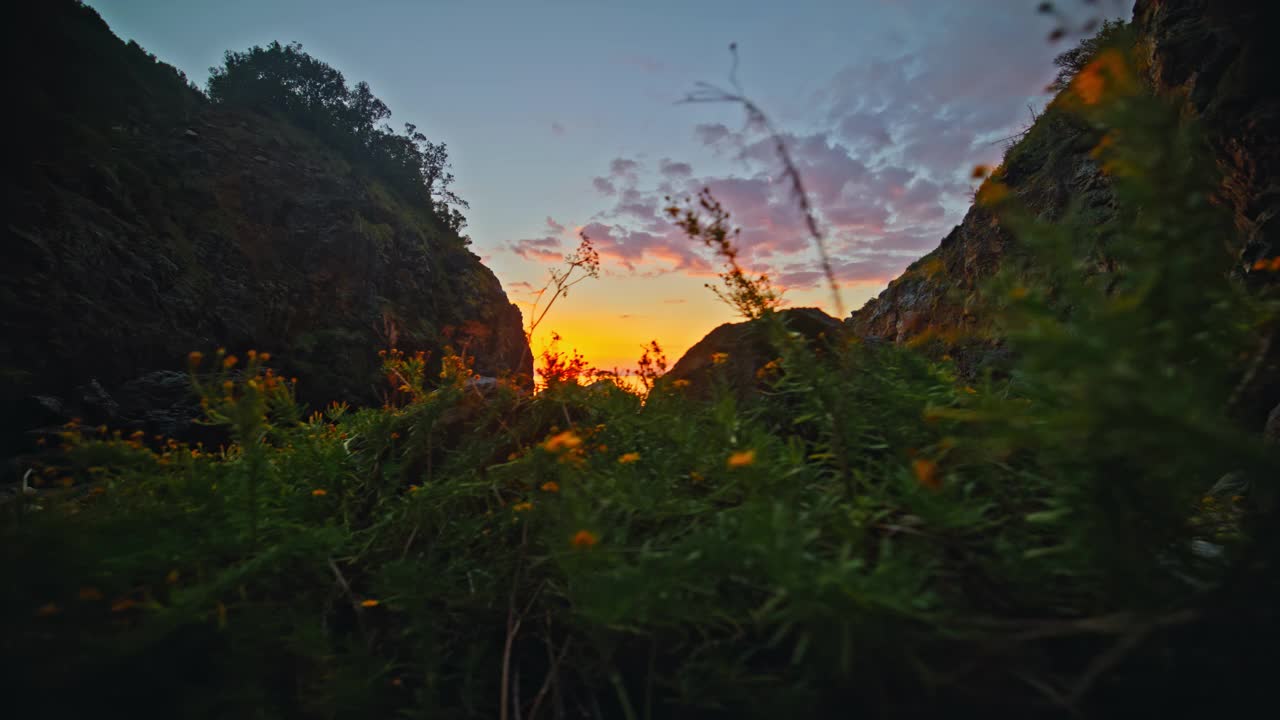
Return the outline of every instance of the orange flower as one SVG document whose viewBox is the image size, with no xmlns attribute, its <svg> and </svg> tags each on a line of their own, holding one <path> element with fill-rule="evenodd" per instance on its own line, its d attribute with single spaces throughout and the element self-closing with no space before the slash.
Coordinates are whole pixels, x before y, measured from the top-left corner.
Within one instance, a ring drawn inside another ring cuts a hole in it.
<svg viewBox="0 0 1280 720">
<path fill-rule="evenodd" d="M 559 485 L 554 481 L 547 481 L 540 486 L 540 489 L 545 492 L 551 493 L 555 493 L 559 491 Z"/>
<path fill-rule="evenodd" d="M 263 352 L 259 356 L 259 360 L 264 363 L 270 361 L 271 357 L 270 353 Z"/>
<path fill-rule="evenodd" d="M 720 365 L 726 363 L 729 357 L 729 354 L 724 352 L 716 352 L 711 355 L 711 360 L 713 364 Z"/>
<path fill-rule="evenodd" d="M 380 601 L 375 599 L 366 599 L 360 602 L 361 607 L 365 608 L 369 608 L 376 607 L 380 605 Z"/>
<path fill-rule="evenodd" d="M 728 468 L 736 468 L 749 466 L 755 463 L 756 459 L 756 454 L 755 450 L 750 449 L 732 453 L 727 459 L 726 463 Z"/>
<path fill-rule="evenodd" d="M 979 189 L 977 193 L 976 200 L 978 205 L 984 207 L 989 207 L 998 204 L 1004 200 L 1009 196 L 1010 192 L 1006 184 L 992 180 L 983 184 Z"/>
<path fill-rule="evenodd" d="M 699 483 L 704 480 L 704 476 L 700 473 L 696 471 L 691 471 L 688 476 L 691 481 L 695 483 Z"/>
<path fill-rule="evenodd" d="M 514 512 L 527 512 L 532 510 L 534 506 L 532 502 L 525 501 L 516 504 L 511 507 Z"/>
<path fill-rule="evenodd" d="M 912 461 L 912 469 L 918 481 L 927 488 L 934 490 L 940 488 L 941 483 L 938 477 L 938 467 L 936 463 L 927 459 L 919 458 Z"/>
<path fill-rule="evenodd" d="M 390 435 L 391 439 L 399 439 L 401 435 L 397 432 L 392 432 Z"/>
<path fill-rule="evenodd" d="M 548 439 L 543 443 L 543 447 L 547 450 L 553 452 L 558 452 L 564 450 L 570 450 L 579 447 L 582 443 L 582 439 L 575 433 L 571 430 L 566 430 L 555 435 Z"/>
<path fill-rule="evenodd" d="M 596 545 L 599 541 L 598 536 L 590 531 L 584 529 L 577 532 L 571 539 L 571 545 L 576 548 L 590 548 Z"/>
<path fill-rule="evenodd" d="M 230 355 L 223 359 L 223 365 L 224 369 L 229 369 L 236 365 L 238 361 L 237 357 L 233 355 Z"/>
<path fill-rule="evenodd" d="M 985 165 L 980 164 L 974 166 L 971 175 L 971 179 L 984 179 L 989 173 L 989 168 Z"/>
<path fill-rule="evenodd" d="M 198 351 L 194 351 L 189 353 L 188 358 L 189 364 L 193 367 L 198 366 L 201 362 L 203 358 L 203 353 Z"/>
<path fill-rule="evenodd" d="M 318 497 L 327 495 L 327 490 L 323 489 L 314 489 L 311 493 L 312 496 Z"/>
<path fill-rule="evenodd" d="M 1127 93 L 1133 89 L 1134 81 L 1123 54 L 1117 50 L 1111 49 L 1102 52 L 1079 72 L 1071 84 L 1071 91 L 1086 105 L 1097 105 L 1108 91 L 1114 92 Z"/>
<path fill-rule="evenodd" d="M 636 452 L 629 452 L 620 456 L 617 461 L 620 464 L 632 464 L 640 460 L 640 454 Z"/>
</svg>

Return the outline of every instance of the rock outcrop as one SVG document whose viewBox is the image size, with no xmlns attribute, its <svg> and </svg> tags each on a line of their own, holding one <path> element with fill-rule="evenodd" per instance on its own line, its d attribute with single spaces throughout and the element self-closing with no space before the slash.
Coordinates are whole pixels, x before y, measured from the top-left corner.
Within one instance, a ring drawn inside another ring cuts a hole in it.
<svg viewBox="0 0 1280 720">
<path fill-rule="evenodd" d="M 393 346 L 439 352 L 448 344 L 465 348 L 482 375 L 531 374 L 532 364 L 519 310 L 509 302 L 496 277 L 424 201 L 405 198 L 303 129 L 271 116 L 212 105 L 175 70 L 114 36 L 94 11 L 75 2 L 61 0 L 5 9 L 8 51 L 30 62 L 10 73 L 24 106 L 9 114 L 19 122 L 4 181 L 8 207 L 0 249 L 0 434 L 7 445 L 43 409 L 94 413 L 144 425 L 160 408 L 148 405 L 158 372 L 184 369 L 186 352 L 224 346 L 234 353 L 252 348 L 273 353 L 282 372 L 298 377 L 301 397 L 313 403 L 375 400 L 379 381 L 377 349 Z M 96 400 L 84 402 L 90 384 Z"/>
<path fill-rule="evenodd" d="M 689 381 L 689 392 L 699 396 L 709 395 L 716 374 L 721 374 L 731 389 L 743 396 L 761 384 L 757 376 L 758 371 L 779 354 L 769 339 L 769 328 L 760 321 L 721 324 L 689 349 L 664 376 L 665 383 L 680 380 Z M 818 347 L 828 339 L 834 340 L 841 331 L 841 322 L 816 308 L 792 308 L 779 311 L 779 315 L 789 331 L 800 335 L 813 346 Z"/>
<path fill-rule="evenodd" d="M 1134 32 L 1156 92 L 1179 101 L 1188 117 L 1198 118 L 1224 178 L 1217 200 L 1232 210 L 1239 236 L 1230 240 L 1239 254 L 1238 274 L 1251 286 L 1276 282 L 1277 273 L 1251 271 L 1254 261 L 1280 254 L 1280 99 L 1272 68 L 1280 66 L 1277 44 L 1267 37 L 1274 32 L 1277 9 L 1268 3 L 1198 0 L 1138 0 L 1133 11 Z M 983 285 L 1002 268 L 1017 271 L 1020 257 L 1007 231 L 989 211 L 975 205 L 937 248 L 914 263 L 883 292 L 845 320 L 857 335 L 904 343 L 938 335 L 951 345 L 962 370 L 980 365 L 980 358 L 1001 345 L 984 313 Z M 1052 106 L 1007 153 L 1002 180 L 1020 205 L 1043 219 L 1054 220 L 1072 206 L 1086 223 L 1102 227 L 1117 211 L 1106 179 L 1089 153 L 1098 140 L 1095 133 L 1068 112 L 1055 112 Z M 1280 396 L 1280 341 L 1276 341 L 1253 375 L 1242 416 L 1259 427 Z M 1108 272 L 1105 255 L 1084 247 L 1087 272 Z"/>
</svg>

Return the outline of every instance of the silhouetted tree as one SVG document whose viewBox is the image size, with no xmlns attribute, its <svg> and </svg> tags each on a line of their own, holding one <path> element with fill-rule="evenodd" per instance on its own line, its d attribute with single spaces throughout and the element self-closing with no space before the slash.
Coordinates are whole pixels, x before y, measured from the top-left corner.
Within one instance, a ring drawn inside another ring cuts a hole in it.
<svg viewBox="0 0 1280 720">
<path fill-rule="evenodd" d="M 303 128 L 311 130 L 405 194 L 422 199 L 446 226 L 458 233 L 466 223 L 459 209 L 469 207 L 449 186 L 453 183 L 445 143 L 432 143 L 414 124 L 406 124 L 402 135 L 385 122 L 392 116 L 389 107 L 374 95 L 368 83 L 361 81 L 349 89 L 341 72 L 303 51 L 301 44 L 272 42 L 265 47 L 255 46 L 243 52 L 227 51 L 222 66 L 211 68 L 207 91 L 211 101 L 280 115 Z"/>
</svg>

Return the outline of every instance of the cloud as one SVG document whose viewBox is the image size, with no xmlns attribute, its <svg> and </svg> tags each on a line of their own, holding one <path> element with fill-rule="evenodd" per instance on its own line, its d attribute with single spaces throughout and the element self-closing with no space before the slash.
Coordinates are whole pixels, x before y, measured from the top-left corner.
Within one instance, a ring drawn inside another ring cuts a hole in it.
<svg viewBox="0 0 1280 720">
<path fill-rule="evenodd" d="M 616 158 L 610 162 L 610 174 L 616 177 L 622 177 L 634 175 L 640 170 L 640 165 L 637 161 L 625 158 Z"/>
<path fill-rule="evenodd" d="M 664 176 L 670 179 L 683 179 L 691 177 L 693 173 L 692 167 L 689 163 L 673 161 L 665 158 L 660 161 L 659 168 L 659 172 Z"/>
<path fill-rule="evenodd" d="M 521 258 L 536 262 L 559 262 L 564 256 L 559 238 L 549 237 L 521 239 L 509 244 L 508 249 Z"/>
<path fill-rule="evenodd" d="M 559 136 L 563 136 L 566 131 L 564 126 L 558 122 L 552 121 L 550 128 L 553 135 Z"/>
<path fill-rule="evenodd" d="M 595 177 L 592 181 L 593 186 L 597 192 L 607 196 L 615 195 L 617 191 L 615 184 L 607 178 L 603 177 Z"/>
<path fill-rule="evenodd" d="M 700 124 L 694 127 L 694 134 L 698 141 L 705 145 L 714 145 L 728 138 L 733 134 L 728 127 L 720 123 L 712 124 Z"/>
</svg>

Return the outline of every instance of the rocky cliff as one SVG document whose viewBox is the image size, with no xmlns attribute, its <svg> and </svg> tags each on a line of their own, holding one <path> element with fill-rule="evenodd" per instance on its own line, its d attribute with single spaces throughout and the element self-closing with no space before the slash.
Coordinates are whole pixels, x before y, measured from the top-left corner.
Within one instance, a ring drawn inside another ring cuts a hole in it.
<svg viewBox="0 0 1280 720">
<path fill-rule="evenodd" d="M 1180 102 L 1187 116 L 1199 119 L 1224 178 L 1217 201 L 1232 210 L 1239 236 L 1227 240 L 1239 255 L 1238 271 L 1245 282 L 1258 286 L 1275 281 L 1276 273 L 1253 271 L 1253 262 L 1280 254 L 1280 141 L 1280 98 L 1271 70 L 1279 66 L 1276 44 L 1267 37 L 1274 30 L 1276 10 L 1264 3 L 1198 0 L 1138 0 L 1132 20 L 1137 47 L 1156 92 Z M 975 205 L 937 248 L 913 264 L 882 293 L 855 312 L 846 321 L 856 334 L 903 343 L 937 335 L 958 349 L 957 360 L 972 367 L 981 363 L 980 354 L 1000 345 L 984 312 L 983 285 L 1000 269 L 1016 268 L 1021 259 L 1006 230 L 991 212 Z M 1089 152 L 1100 139 L 1086 124 L 1053 104 L 1006 154 L 1001 178 L 1018 203 L 1043 219 L 1055 220 L 1071 207 L 1086 224 L 1101 228 L 1116 210 L 1107 181 Z M 1257 421 L 1280 399 L 1280 357 L 1273 342 L 1271 350 L 1258 369 L 1249 395 L 1256 406 L 1245 411 Z M 1079 249 L 1088 273 L 1111 270 L 1096 237 Z"/>
<path fill-rule="evenodd" d="M 88 420 L 140 425 L 147 419 L 178 422 L 158 407 L 184 397 L 180 374 L 187 351 L 222 347 L 273 352 L 283 372 L 299 377 L 300 395 L 312 403 L 373 400 L 379 383 L 377 349 L 393 346 L 439 352 L 446 344 L 465 345 L 481 374 L 531 374 L 532 357 L 524 339 L 520 311 L 509 302 L 497 279 L 424 202 L 407 199 L 351 163 L 315 136 L 279 118 L 212 105 L 174 69 L 115 37 L 94 10 L 61 0 L 6 9 L 6 45 L 22 68 L 10 74 L 24 106 L 9 115 L 18 120 L 4 181 L 8 204 L 0 247 L 0 434 L 7 438 L 43 419 L 40 414 L 90 413 Z"/>
</svg>

